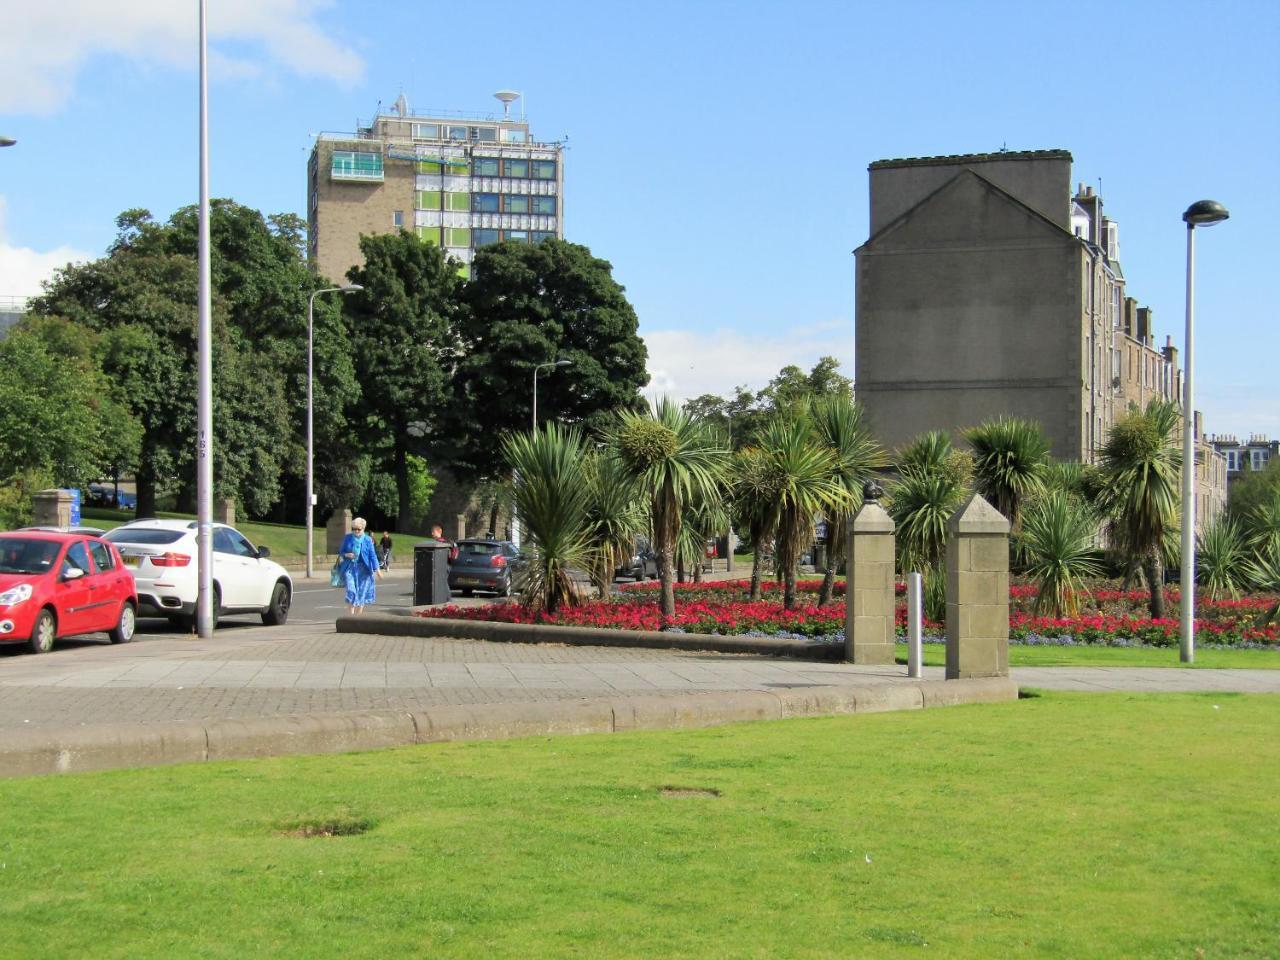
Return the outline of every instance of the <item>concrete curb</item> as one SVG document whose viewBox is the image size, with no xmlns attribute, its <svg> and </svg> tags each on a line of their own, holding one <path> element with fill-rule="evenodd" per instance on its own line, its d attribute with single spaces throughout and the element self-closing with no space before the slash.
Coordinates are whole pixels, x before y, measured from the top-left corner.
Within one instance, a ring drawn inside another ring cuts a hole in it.
<svg viewBox="0 0 1280 960">
<path fill-rule="evenodd" d="M 775 656 L 820 661 L 841 661 L 844 656 L 844 645 L 778 638 L 709 635 L 651 631 L 637 631 L 539 624 L 522 624 L 475 620 L 435 618 L 384 614 L 366 614 L 358 617 L 340 616 L 336 622 L 337 633 L 348 633 L 480 640 L 491 642 L 538 644 L 550 643 L 575 646 L 646 648 Z"/>
<path fill-rule="evenodd" d="M 977 680 L 907 681 L 871 686 L 845 686 L 800 690 L 711 692 L 662 696 L 596 698 L 572 701 L 439 706 L 411 713 L 386 711 L 219 721 L 89 726 L 57 730 L 38 729 L 0 732 L 0 777 L 6 778 L 123 768 L 301 754 L 328 754 L 449 741 L 707 727 L 729 723 L 808 716 L 866 713 L 1014 700 L 1019 696 L 1016 683 L 1004 677 Z"/>
</svg>

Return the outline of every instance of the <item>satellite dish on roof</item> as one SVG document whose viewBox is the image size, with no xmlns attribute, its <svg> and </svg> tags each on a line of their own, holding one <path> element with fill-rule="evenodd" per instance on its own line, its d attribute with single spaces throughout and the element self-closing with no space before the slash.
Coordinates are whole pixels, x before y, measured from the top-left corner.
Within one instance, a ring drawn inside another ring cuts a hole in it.
<svg viewBox="0 0 1280 960">
<path fill-rule="evenodd" d="M 402 118 L 408 115 L 409 109 L 405 95 L 401 91 L 395 102 L 393 108 L 396 113 Z"/>
<path fill-rule="evenodd" d="M 504 122 L 511 120 L 509 114 L 510 104 L 522 95 L 518 92 L 510 90 L 500 90 L 495 93 L 494 97 L 502 102 L 504 107 Z"/>
</svg>

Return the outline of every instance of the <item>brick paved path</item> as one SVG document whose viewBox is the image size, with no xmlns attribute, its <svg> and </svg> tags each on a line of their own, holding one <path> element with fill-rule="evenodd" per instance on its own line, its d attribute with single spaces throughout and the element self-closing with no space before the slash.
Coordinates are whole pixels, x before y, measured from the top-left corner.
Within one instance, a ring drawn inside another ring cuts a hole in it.
<svg viewBox="0 0 1280 960">
<path fill-rule="evenodd" d="M 282 628 L 221 627 L 212 640 L 143 637 L 129 645 L 90 644 L 71 646 L 40 656 L 0 653 L 0 730 L 132 722 L 234 719 L 392 709 L 413 710 L 445 704 L 559 701 L 590 697 L 805 688 L 854 683 L 905 682 L 905 667 L 868 668 L 748 656 L 656 650 L 541 646 L 335 633 L 330 625 L 292 624 Z M 1015 668 L 1013 678 L 1024 686 L 1074 690 L 1204 690 L 1280 693 L 1280 671 L 1101 668 Z M 930 668 L 926 679 L 942 679 L 942 669 Z"/>
</svg>

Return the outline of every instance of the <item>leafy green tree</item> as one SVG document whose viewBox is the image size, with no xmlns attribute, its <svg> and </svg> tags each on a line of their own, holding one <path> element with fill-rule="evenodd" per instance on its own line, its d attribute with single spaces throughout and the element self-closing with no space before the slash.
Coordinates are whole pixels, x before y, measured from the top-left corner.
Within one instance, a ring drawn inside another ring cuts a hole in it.
<svg viewBox="0 0 1280 960">
<path fill-rule="evenodd" d="M 1018 418 L 1003 416 L 965 431 L 965 438 L 973 449 L 973 476 L 976 490 L 1008 519 L 1014 530 L 1018 529 L 1022 503 L 1043 488 L 1050 446 L 1038 423 Z"/>
<path fill-rule="evenodd" d="M 839 374 L 839 361 L 831 356 L 821 358 L 807 374 L 798 366 L 788 364 L 761 390 L 754 393 L 744 386 L 736 386 L 732 399 L 706 393 L 685 403 L 685 408 L 691 415 L 709 422 L 728 434 L 733 449 L 738 450 L 750 445 L 771 418 L 798 402 L 818 399 L 830 396 L 852 399 L 852 381 Z"/>
<path fill-rule="evenodd" d="M 462 353 L 456 371 L 457 396 L 452 405 L 449 432 L 456 444 L 452 459 L 459 474 L 473 480 L 493 479 L 497 465 L 493 437 L 527 428 L 531 419 L 533 374 L 537 365 L 564 358 L 573 365 L 542 372 L 538 379 L 539 420 L 583 425 L 585 429 L 602 428 L 615 408 L 641 409 L 640 389 L 648 382 L 645 346 L 638 333 L 638 320 L 608 262 L 594 256 L 587 247 L 550 238 L 538 244 L 500 243 L 477 251 L 472 280 L 465 285 L 458 327 Z"/>
<path fill-rule="evenodd" d="M 9 530 L 32 524 L 33 518 L 33 498 L 35 493 L 57 486 L 57 482 L 52 475 L 42 469 L 24 469 L 0 479 L 0 529 Z"/>
<path fill-rule="evenodd" d="M 1102 567 L 1096 541 L 1098 529 L 1096 518 L 1080 500 L 1059 490 L 1052 490 L 1031 501 L 1026 510 L 1019 535 L 1026 560 L 1026 575 L 1037 581 L 1039 590 L 1035 605 L 1036 612 L 1056 616 L 1073 616 L 1078 610 L 1078 594 L 1085 590 L 1084 579 L 1101 575 Z"/>
<path fill-rule="evenodd" d="M 1272 458 L 1262 470 L 1255 471 L 1248 468 L 1248 463 L 1246 458 L 1245 468 L 1240 477 L 1231 483 L 1227 510 L 1243 528 L 1250 527 L 1249 515 L 1259 506 L 1280 495 L 1280 458 Z"/>
<path fill-rule="evenodd" d="M 760 446 L 770 461 L 774 475 L 778 480 L 776 556 L 783 579 L 784 609 L 794 609 L 796 601 L 796 570 L 800 555 L 812 541 L 816 516 L 848 512 L 854 496 L 844 484 L 836 455 L 815 429 L 806 404 L 798 404 L 791 413 L 775 417 L 760 435 Z"/>
<path fill-rule="evenodd" d="M 346 298 L 345 317 L 357 378 L 363 389 L 354 413 L 357 435 L 350 438 L 377 459 L 378 468 L 390 474 L 396 484 L 398 528 L 406 530 L 413 512 L 409 465 L 410 454 L 433 459 L 442 456 L 446 409 L 456 402 L 451 389 L 451 373 L 459 353 L 453 329 L 460 280 L 455 266 L 438 248 L 404 231 L 360 238 L 364 264 L 348 271 L 348 279 L 364 289 Z"/>
<path fill-rule="evenodd" d="M 306 307 L 308 293 L 326 281 L 310 274 L 303 259 L 300 219 L 287 215 L 267 218 L 231 201 L 214 201 L 211 220 L 213 297 L 214 427 L 215 495 L 233 497 L 259 515 L 279 500 L 290 475 L 301 478 L 304 467 Z M 189 502 L 194 496 L 194 459 L 196 324 L 195 207 L 180 209 L 166 224 L 156 223 L 146 210 L 127 210 L 116 220 L 120 232 L 104 258 L 61 271 L 32 309 L 36 314 L 60 314 L 101 334 L 101 365 L 143 430 L 136 472 L 140 516 L 154 513 L 158 488 L 172 489 Z M 353 450 L 342 412 L 356 391 L 350 357 L 334 307 L 321 301 L 316 304 L 316 425 L 318 474 L 323 478 L 349 471 L 360 454 Z"/>
<path fill-rule="evenodd" d="M 508 434 L 502 442 L 504 460 L 516 477 L 514 489 L 517 507 L 533 547 L 533 559 L 524 592 L 524 603 L 552 614 L 563 605 L 574 605 L 580 600 L 573 583 L 572 570 L 589 567 L 592 561 L 589 524 L 590 485 L 584 470 L 586 450 L 578 428 L 564 428 L 553 421 L 537 431 Z"/>
<path fill-rule="evenodd" d="M 818 601 L 820 605 L 831 601 L 836 570 L 843 557 L 852 520 L 862 503 L 862 485 L 887 463 L 886 455 L 865 424 L 863 408 L 854 402 L 849 392 L 837 391 L 820 396 L 811 406 L 816 438 L 832 454 L 833 478 L 845 491 L 847 496 L 843 506 L 833 506 L 826 514 L 827 525 L 828 559 Z"/>
<path fill-rule="evenodd" d="M 1140 565 L 1145 572 L 1150 592 L 1150 614 L 1156 619 L 1164 616 L 1162 544 L 1177 524 L 1180 501 L 1181 439 L 1181 413 L 1174 404 L 1153 399 L 1143 411 L 1133 410 L 1113 425 L 1102 452 L 1102 466 L 1106 481 L 1101 503 L 1109 519 L 1115 547 L 1132 563 Z"/>
<path fill-rule="evenodd" d="M 115 410 L 108 402 L 110 394 L 105 378 L 88 360 L 54 355 L 39 336 L 18 328 L 0 342 L 0 477 L 9 478 L 31 470 L 48 475 L 59 485 L 78 486 L 99 476 L 108 455 L 104 441 L 105 421 Z"/>
<path fill-rule="evenodd" d="M 669 617 L 675 614 L 673 573 L 682 512 L 699 497 L 710 497 L 716 494 L 728 464 L 728 452 L 721 439 L 712 428 L 692 418 L 671 400 L 663 398 L 645 413 L 622 410 L 607 435 L 609 454 L 619 461 L 623 475 L 632 478 L 648 503 L 655 548 L 659 562 L 662 613 Z"/>
</svg>

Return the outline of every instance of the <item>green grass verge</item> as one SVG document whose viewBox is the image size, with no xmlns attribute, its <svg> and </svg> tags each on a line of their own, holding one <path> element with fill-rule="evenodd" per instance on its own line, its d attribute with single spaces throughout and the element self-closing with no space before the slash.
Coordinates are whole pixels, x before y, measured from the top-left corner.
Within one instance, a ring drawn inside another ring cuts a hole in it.
<svg viewBox="0 0 1280 960">
<path fill-rule="evenodd" d="M 247 521 L 235 523 L 236 528 L 257 546 L 267 546 L 274 557 L 305 557 L 306 526 L 298 526 Z M 98 507 L 86 507 L 81 510 L 82 520 L 85 524 L 110 529 L 135 519 L 134 513 Z M 195 515 L 161 511 L 157 511 L 158 518 L 194 520 Z M 314 534 L 317 550 L 324 550 L 325 534 L 324 526 L 317 526 Z"/>
<path fill-rule="evenodd" d="M 1178 648 L 1137 647 L 1131 648 L 1096 646 L 1057 647 L 1009 644 L 1009 664 L 1014 667 L 1022 666 L 1183 667 L 1217 669 L 1280 669 L 1280 650 L 1229 649 L 1221 650 L 1200 649 L 1196 651 L 1194 664 L 1188 665 L 1180 663 Z M 945 666 L 945 647 L 940 644 L 924 644 L 923 649 L 925 666 Z M 899 663 L 907 664 L 907 645 L 899 642 L 896 646 L 896 658 Z"/>
<path fill-rule="evenodd" d="M 759 723 L 706 730 L 438 745 L 348 756 L 274 759 L 6 782 L 0 812 L 3 954 L 8 957 L 156 957 L 438 958 L 869 957 L 1273 957 L 1280 954 L 1280 864 L 1274 827 L 1280 783 L 1280 697 L 1046 694 L 1014 703 L 902 713 Z"/>
</svg>

